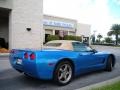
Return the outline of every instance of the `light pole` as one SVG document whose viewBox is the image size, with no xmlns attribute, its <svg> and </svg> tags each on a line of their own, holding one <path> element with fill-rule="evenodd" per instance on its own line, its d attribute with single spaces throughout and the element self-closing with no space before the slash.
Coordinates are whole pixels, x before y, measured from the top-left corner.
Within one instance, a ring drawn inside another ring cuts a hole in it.
<svg viewBox="0 0 120 90">
<path fill-rule="evenodd" d="M 92 41 L 94 45 L 96 38 L 95 39 L 96 35 L 95 35 L 97 31 L 96 30 L 92 31 L 94 32 L 93 35 Z"/>
</svg>

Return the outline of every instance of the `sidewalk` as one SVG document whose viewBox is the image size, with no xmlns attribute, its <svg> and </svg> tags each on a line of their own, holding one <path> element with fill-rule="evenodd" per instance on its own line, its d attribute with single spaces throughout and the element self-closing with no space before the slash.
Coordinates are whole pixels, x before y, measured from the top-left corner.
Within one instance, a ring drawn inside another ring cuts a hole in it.
<svg viewBox="0 0 120 90">
<path fill-rule="evenodd" d="M 75 90 L 90 90 L 94 88 L 98 88 L 103 86 L 110 85 L 118 81 L 120 81 L 120 76 L 109 80 L 98 83 L 91 85 L 81 88 Z"/>
</svg>

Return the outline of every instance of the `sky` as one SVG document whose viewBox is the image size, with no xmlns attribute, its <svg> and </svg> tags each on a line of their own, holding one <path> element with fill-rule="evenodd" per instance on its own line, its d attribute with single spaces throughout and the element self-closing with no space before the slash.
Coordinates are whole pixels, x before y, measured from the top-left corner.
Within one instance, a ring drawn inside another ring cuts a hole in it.
<svg viewBox="0 0 120 90">
<path fill-rule="evenodd" d="M 46 14 L 56 16 L 68 18 L 74 19 L 78 21 L 79 23 L 90 24 L 91 26 L 91 33 L 92 35 L 94 31 L 96 31 L 96 35 L 100 33 L 102 35 L 105 37 L 107 36 L 107 32 L 111 30 L 110 29 L 113 23 L 114 24 L 120 24 L 120 0 L 43 0 L 44 2 L 43 6 L 43 10 L 44 14 Z"/>
</svg>

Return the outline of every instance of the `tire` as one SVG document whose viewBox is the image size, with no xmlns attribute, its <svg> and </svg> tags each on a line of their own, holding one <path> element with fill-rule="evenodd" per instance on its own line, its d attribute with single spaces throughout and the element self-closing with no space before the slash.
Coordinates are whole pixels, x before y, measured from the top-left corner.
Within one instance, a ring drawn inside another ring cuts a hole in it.
<svg viewBox="0 0 120 90">
<path fill-rule="evenodd" d="M 72 64 L 68 61 L 63 61 L 59 63 L 55 69 L 54 73 L 54 77 L 53 78 L 56 84 L 60 85 L 61 86 L 62 86 L 66 85 L 70 83 L 73 77 L 73 68 Z"/>
<path fill-rule="evenodd" d="M 28 75 L 29 74 L 24 73 L 24 76 L 27 78 L 31 78 L 29 79 L 34 78 Z"/>
<path fill-rule="evenodd" d="M 106 71 L 111 72 L 113 68 L 113 60 L 112 56 L 109 56 L 106 64 Z"/>
</svg>

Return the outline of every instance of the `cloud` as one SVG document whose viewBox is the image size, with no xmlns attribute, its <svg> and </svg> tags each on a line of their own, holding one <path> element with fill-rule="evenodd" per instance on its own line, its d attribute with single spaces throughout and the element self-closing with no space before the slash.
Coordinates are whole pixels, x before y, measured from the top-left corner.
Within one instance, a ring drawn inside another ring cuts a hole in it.
<svg viewBox="0 0 120 90">
<path fill-rule="evenodd" d="M 100 33 L 104 36 L 106 36 L 106 34 L 110 29 L 111 25 L 114 23 L 119 23 L 120 21 L 120 19 L 116 18 L 116 20 L 113 16 L 112 17 L 110 12 L 109 10 L 108 1 L 110 0 L 44 0 L 44 12 L 45 14 L 49 14 L 57 16 L 70 18 L 78 20 L 78 22 L 82 23 L 91 24 L 92 26 L 91 30 L 93 31 L 96 30 L 98 34 L 99 33 Z M 120 2 L 120 0 L 115 0 L 117 3 Z"/>
<path fill-rule="evenodd" d="M 88 6 L 92 4 L 91 2 L 94 0 L 44 0 L 44 13 L 55 15 L 60 16 L 71 18 L 75 18 L 76 20 L 76 17 L 79 13 L 80 12 L 84 10 L 85 11 L 84 9 Z"/>
<path fill-rule="evenodd" d="M 116 3 L 118 5 L 120 5 L 120 0 L 113 0 L 115 4 Z"/>
</svg>

